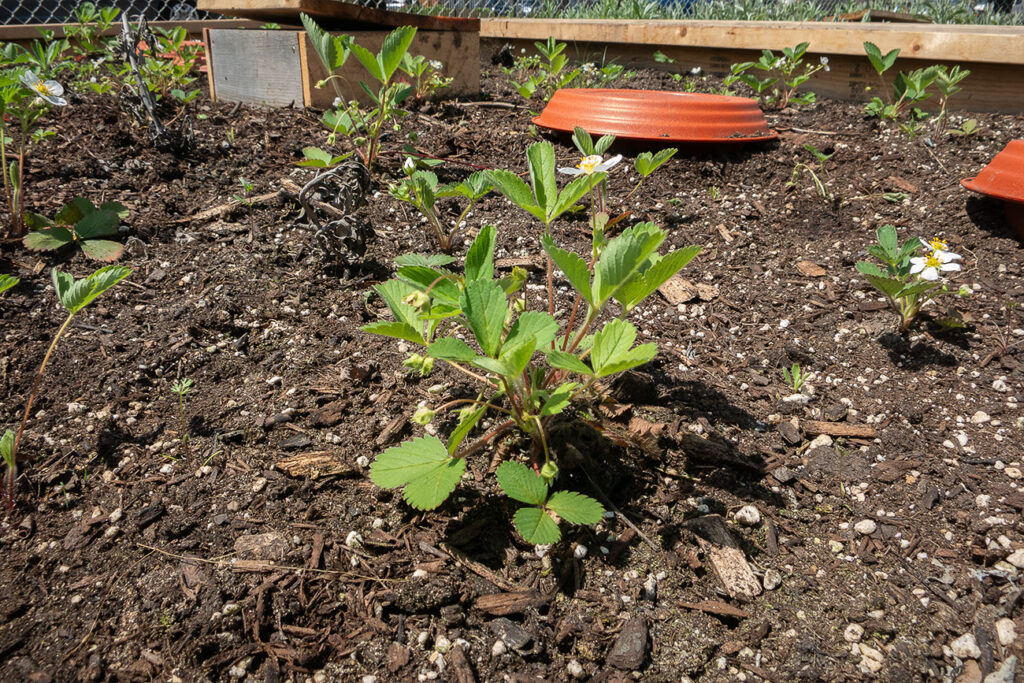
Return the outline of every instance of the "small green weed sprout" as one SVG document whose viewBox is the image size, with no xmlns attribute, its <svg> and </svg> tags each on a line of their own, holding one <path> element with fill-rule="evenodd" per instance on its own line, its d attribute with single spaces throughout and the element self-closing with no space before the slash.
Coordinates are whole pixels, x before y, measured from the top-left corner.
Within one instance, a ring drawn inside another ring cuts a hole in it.
<svg viewBox="0 0 1024 683">
<path fill-rule="evenodd" d="M 568 59 L 564 52 L 568 44 L 557 42 L 554 37 L 549 37 L 546 42 L 534 42 L 539 55 L 518 58 L 513 66 L 505 70 L 512 80 L 513 85 L 521 96 L 528 100 L 538 92 L 546 103 L 558 89 L 568 87 L 582 75 L 582 68 L 568 68 Z M 521 83 L 517 81 L 526 77 Z"/>
<path fill-rule="evenodd" d="M 0 294 L 12 288 L 20 282 L 20 279 L 8 274 L 0 274 Z"/>
<path fill-rule="evenodd" d="M 105 262 L 114 261 L 122 255 L 125 245 L 115 241 L 102 238 L 116 236 L 121 221 L 128 217 L 128 210 L 119 202 L 106 202 L 97 207 L 90 200 L 80 197 L 76 197 L 62 207 L 52 220 L 32 212 L 26 215 L 27 222 L 32 231 L 25 236 L 23 242 L 28 249 L 39 251 L 53 251 L 71 244 L 78 244 L 86 256 L 92 259 Z"/>
<path fill-rule="evenodd" d="M 941 279 L 943 273 L 959 271 L 961 256 L 948 251 L 948 245 L 940 239 L 934 239 L 926 243 L 916 236 L 899 245 L 895 226 L 886 224 L 877 230 L 877 244 L 868 245 L 867 252 L 883 262 L 883 269 L 871 262 L 857 262 L 856 267 L 866 278 L 871 285 L 882 293 L 899 316 L 899 329 L 905 332 L 927 302 L 949 291 Z M 921 250 L 925 250 L 923 257 L 918 255 Z"/>
<path fill-rule="evenodd" d="M 823 56 L 817 64 L 807 64 L 803 61 L 810 43 L 804 42 L 790 48 L 783 48 L 781 56 L 777 56 L 770 50 L 764 49 L 760 58 L 755 62 L 747 62 L 732 66 L 730 75 L 725 80 L 725 85 L 730 86 L 737 81 L 743 82 L 754 90 L 759 99 L 764 99 L 767 104 L 775 106 L 779 109 L 784 109 L 793 104 L 801 105 L 812 104 L 816 98 L 815 94 L 809 91 L 799 95 L 795 92 L 816 73 L 822 70 L 829 71 L 828 58 Z M 766 78 L 760 78 L 749 70 L 758 70 L 766 74 Z"/>
<path fill-rule="evenodd" d="M 837 199 L 828 187 L 828 173 L 826 164 L 835 153 L 825 154 L 809 143 L 804 143 L 804 149 L 812 155 L 817 162 L 820 176 L 811 165 L 804 162 L 799 162 L 795 165 L 791 179 L 787 183 L 786 188 L 794 188 L 798 187 L 801 173 L 808 175 L 819 197 L 827 203 L 833 205 L 837 204 Z"/>
<path fill-rule="evenodd" d="M 930 97 L 929 87 L 941 79 L 943 84 L 937 86 L 942 94 L 940 120 L 945 115 L 946 103 L 949 97 L 960 90 L 957 84 L 969 75 L 969 71 L 963 71 L 956 67 L 950 72 L 943 66 L 935 65 L 906 72 L 899 72 L 890 89 L 885 84 L 883 74 L 893 67 L 901 51 L 897 48 L 883 55 L 878 47 L 870 42 L 865 42 L 863 47 L 872 66 L 878 75 L 883 92 L 887 93 L 887 100 L 874 96 L 865 107 L 865 112 L 868 116 L 885 119 L 896 120 L 909 113 L 910 121 L 902 129 L 913 138 L 918 133 L 920 121 L 928 117 L 916 105 Z"/>
<path fill-rule="evenodd" d="M 786 384 L 792 389 L 794 393 L 799 393 L 802 389 L 808 379 L 813 376 L 813 373 L 808 373 L 803 371 L 799 363 L 794 363 L 791 368 L 782 367 L 782 373 Z"/>
<path fill-rule="evenodd" d="M 936 117 L 936 126 L 944 119 L 947 109 L 949 98 L 963 89 L 958 85 L 971 74 L 970 70 L 962 69 L 957 65 L 954 65 L 951 69 L 939 65 L 935 83 L 940 93 L 940 110 Z"/>
<path fill-rule="evenodd" d="M 0 452 L 8 468 L 4 486 L 9 509 L 14 506 L 14 482 L 16 477 L 19 445 L 47 365 L 58 343 L 75 316 L 106 291 L 124 279 L 131 273 L 130 269 L 120 266 L 105 266 L 84 278 L 76 280 L 72 275 L 53 269 L 52 276 L 54 287 L 59 301 L 69 314 L 55 335 L 47 350 L 32 386 L 19 427 L 15 433 L 7 429 L 0 441 Z"/>
<path fill-rule="evenodd" d="M 322 122 L 330 131 L 328 144 L 335 145 L 338 133 L 349 139 L 367 169 L 373 169 L 380 150 L 380 137 L 386 128 L 398 126 L 397 120 L 407 113 L 399 107 L 414 91 L 414 86 L 392 80 L 416 34 L 416 27 L 404 26 L 391 31 L 385 38 L 380 52 L 375 54 L 354 42 L 353 37 L 348 35 L 334 36 L 322 30 L 310 16 L 301 13 L 300 17 L 310 40 L 329 75 L 318 87 L 330 82 L 337 94 L 333 108 L 324 113 Z M 350 56 L 354 55 L 377 85 L 373 87 L 365 81 L 360 81 L 360 85 L 370 98 L 373 106 L 365 111 L 354 101 L 344 103 L 336 81 L 341 78 L 338 72 Z"/>
<path fill-rule="evenodd" d="M 955 135 L 961 137 L 967 137 L 972 136 L 978 133 L 980 129 L 979 127 L 978 120 L 972 118 L 966 120 L 962 123 L 960 128 L 955 129 L 951 129 L 948 131 L 951 135 Z"/>
<path fill-rule="evenodd" d="M 189 453 L 189 443 L 190 437 L 187 426 L 184 409 L 185 396 L 191 392 L 194 384 L 193 380 L 188 378 L 182 378 L 175 381 L 171 386 L 170 390 L 177 398 L 179 410 L 180 436 L 180 440 L 187 454 Z"/>
<path fill-rule="evenodd" d="M 433 171 L 417 170 L 415 160 L 410 157 L 402 164 L 407 177 L 400 182 L 390 184 L 389 189 L 391 196 L 416 208 L 427 220 L 427 224 L 434 236 L 441 250 L 447 254 L 453 251 L 460 235 L 466 229 L 466 220 L 474 205 L 493 190 L 493 186 L 483 171 L 477 171 L 461 182 L 441 185 Z M 442 217 L 436 200 L 457 197 L 466 200 L 466 204 L 450 227 Z"/>
</svg>

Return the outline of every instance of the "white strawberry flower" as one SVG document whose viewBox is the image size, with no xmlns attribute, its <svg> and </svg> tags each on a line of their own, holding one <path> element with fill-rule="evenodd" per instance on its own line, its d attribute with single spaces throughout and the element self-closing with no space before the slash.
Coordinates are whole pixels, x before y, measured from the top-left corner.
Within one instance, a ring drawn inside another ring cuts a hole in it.
<svg viewBox="0 0 1024 683">
<path fill-rule="evenodd" d="M 576 168 L 563 167 L 558 169 L 561 173 L 571 175 L 592 175 L 595 173 L 608 171 L 616 165 L 623 159 L 621 154 L 604 161 L 601 155 L 590 155 L 583 158 Z"/>
<path fill-rule="evenodd" d="M 52 105 L 63 106 L 67 105 L 67 100 L 62 97 L 64 93 L 64 88 L 58 82 L 51 80 L 43 81 L 37 77 L 33 71 L 27 70 L 21 77 L 21 82 L 27 87 L 38 95 L 42 99 Z"/>
<path fill-rule="evenodd" d="M 953 261 L 961 259 L 961 256 L 948 250 L 948 244 L 944 241 L 938 238 L 934 238 L 927 242 L 928 245 L 936 256 L 937 259 L 944 263 L 949 263 Z"/>
<path fill-rule="evenodd" d="M 933 281 L 939 278 L 942 272 L 959 271 L 961 268 L 959 264 L 952 262 L 954 259 L 948 257 L 960 258 L 959 256 L 948 252 L 932 251 L 927 256 L 921 257 L 914 257 L 910 259 L 911 265 L 910 274 L 918 274 L 923 280 Z"/>
</svg>

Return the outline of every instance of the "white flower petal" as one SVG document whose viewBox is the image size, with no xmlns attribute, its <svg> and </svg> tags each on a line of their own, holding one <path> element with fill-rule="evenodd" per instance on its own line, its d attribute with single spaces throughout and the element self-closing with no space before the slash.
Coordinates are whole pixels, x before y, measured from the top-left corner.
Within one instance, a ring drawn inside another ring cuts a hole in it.
<svg viewBox="0 0 1024 683">
<path fill-rule="evenodd" d="M 925 267 L 924 259 L 912 259 L 912 266 L 910 270 L 910 274 L 916 274 L 921 272 Z"/>
<path fill-rule="evenodd" d="M 622 155 L 620 154 L 600 164 L 595 168 L 595 172 L 603 172 L 609 170 L 619 163 L 622 159 Z"/>
<path fill-rule="evenodd" d="M 44 85 L 52 96 L 59 97 L 64 94 L 64 90 L 63 86 L 59 83 L 52 80 L 44 81 Z"/>
<path fill-rule="evenodd" d="M 960 264 L 948 262 L 944 263 L 940 266 L 940 270 L 945 272 L 952 271 L 960 271 L 961 267 Z"/>
<path fill-rule="evenodd" d="M 961 259 L 962 257 L 958 254 L 953 253 L 948 251 L 937 250 L 933 252 L 936 258 L 944 263 L 948 263 L 948 262 Z"/>
<path fill-rule="evenodd" d="M 564 174 L 573 175 L 580 175 L 585 172 L 577 168 L 563 167 L 558 169 L 558 171 Z"/>
<path fill-rule="evenodd" d="M 932 281 L 938 279 L 939 273 L 937 269 L 933 266 L 929 266 L 921 272 L 921 279 Z"/>
</svg>

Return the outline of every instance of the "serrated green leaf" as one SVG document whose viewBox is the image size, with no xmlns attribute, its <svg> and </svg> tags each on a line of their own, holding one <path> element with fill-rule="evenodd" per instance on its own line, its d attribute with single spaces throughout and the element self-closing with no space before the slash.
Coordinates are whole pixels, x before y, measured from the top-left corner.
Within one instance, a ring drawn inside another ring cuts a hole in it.
<svg viewBox="0 0 1024 683">
<path fill-rule="evenodd" d="M 112 201 L 102 203 L 98 208 L 99 211 L 110 211 L 116 214 L 119 219 L 123 220 L 127 218 L 129 214 L 129 209 L 119 202 Z"/>
<path fill-rule="evenodd" d="M 81 240 L 80 245 L 84 254 L 89 258 L 103 262 L 109 262 L 117 260 L 124 253 L 124 245 L 116 241 L 97 239 Z"/>
<path fill-rule="evenodd" d="M 894 260 L 898 252 L 898 239 L 896 230 L 894 226 L 890 224 L 886 224 L 877 229 L 877 237 L 878 243 L 888 255 L 890 260 Z"/>
<path fill-rule="evenodd" d="M 581 295 L 586 302 L 592 306 L 594 305 L 591 283 L 591 274 L 585 260 L 575 253 L 558 248 L 550 236 L 545 234 L 542 238 L 542 246 L 553 261 L 566 276 L 572 285 Z"/>
<path fill-rule="evenodd" d="M 382 321 L 370 323 L 360 327 L 359 329 L 365 332 L 386 336 L 416 343 L 421 345 L 425 344 L 422 334 L 417 331 L 418 330 L 407 323 L 399 321 Z"/>
<path fill-rule="evenodd" d="M 15 464 L 15 460 L 13 450 L 13 446 L 15 438 L 15 432 L 9 429 L 8 428 L 0 439 L 0 458 L 10 467 Z"/>
<path fill-rule="evenodd" d="M 418 311 L 415 307 L 402 301 L 408 295 L 420 290 L 409 283 L 396 279 L 392 279 L 378 285 L 374 289 L 386 302 L 397 321 L 405 323 L 416 330 L 421 328 Z"/>
<path fill-rule="evenodd" d="M 435 508 L 447 498 L 458 484 L 466 465 L 465 459 L 451 457 L 443 444 L 437 437 L 428 435 L 410 440 L 389 449 L 378 455 L 370 469 L 370 479 L 380 487 L 390 489 L 404 486 L 403 496 L 412 507 L 423 510 Z"/>
<path fill-rule="evenodd" d="M 903 287 L 903 283 L 899 280 L 894 278 L 882 277 L 871 275 L 864 275 L 871 285 L 891 298 L 896 298 Z"/>
<path fill-rule="evenodd" d="M 455 257 L 443 254 L 433 254 L 427 255 L 415 253 L 409 253 L 395 258 L 395 264 L 400 267 L 407 266 L 420 266 L 428 268 L 436 268 L 453 263 L 457 260 Z"/>
<path fill-rule="evenodd" d="M 595 335 L 591 355 L 591 359 L 597 377 L 604 377 L 647 363 L 657 354 L 657 344 L 650 343 L 631 348 L 637 334 L 635 326 L 628 322 L 620 319 L 611 320 Z"/>
<path fill-rule="evenodd" d="M 559 542 L 561 534 L 557 524 L 548 513 L 538 507 L 526 507 L 520 509 L 514 514 L 513 521 L 516 529 L 527 542 L 539 545 L 549 545 Z"/>
<path fill-rule="evenodd" d="M 0 274 L 0 293 L 12 288 L 20 282 L 20 279 L 8 274 Z"/>
<path fill-rule="evenodd" d="M 76 281 L 70 274 L 60 272 L 53 268 L 52 274 L 55 290 L 62 305 L 73 315 L 79 312 L 104 292 L 125 278 L 131 273 L 131 269 L 121 266 L 104 266 L 87 277 Z"/>
<path fill-rule="evenodd" d="M 54 222 L 60 225 L 70 226 L 74 225 L 87 215 L 96 210 L 94 205 L 87 199 L 80 197 L 76 197 L 64 205 L 54 218 Z"/>
<path fill-rule="evenodd" d="M 36 251 L 49 251 L 57 249 L 71 243 L 74 239 L 72 233 L 64 227 L 56 226 L 28 233 L 23 239 L 23 243 L 26 248 Z"/>
<path fill-rule="evenodd" d="M 902 287 L 894 298 L 901 298 L 918 296 L 930 290 L 940 287 L 942 283 L 938 281 L 919 280 Z"/>
<path fill-rule="evenodd" d="M 500 354 L 500 361 L 505 364 L 508 369 L 510 375 L 520 375 L 529 363 L 536 348 L 536 338 L 526 338 L 521 343 L 508 347 L 502 346 Z"/>
<path fill-rule="evenodd" d="M 583 156 L 588 156 L 596 154 L 592 138 L 586 130 L 576 125 L 572 135 L 572 140 L 577 148 Z"/>
<path fill-rule="evenodd" d="M 325 165 L 329 165 L 333 157 L 331 153 L 325 150 L 315 147 L 310 146 L 303 148 L 302 152 L 305 157 L 310 160 L 320 161 Z"/>
<path fill-rule="evenodd" d="M 511 327 L 502 347 L 502 353 L 511 348 L 532 341 L 534 349 L 542 349 L 546 347 L 553 341 L 558 330 L 558 323 L 549 313 L 538 311 L 526 311 L 520 315 Z"/>
<path fill-rule="evenodd" d="M 352 53 L 369 73 L 373 78 L 382 83 L 385 81 L 383 70 L 375 55 L 365 48 L 353 42 L 350 48 Z"/>
<path fill-rule="evenodd" d="M 449 437 L 447 448 L 448 452 L 454 456 L 458 447 L 478 422 L 486 411 L 488 407 L 487 405 L 481 405 L 468 412 L 464 412 L 456 428 Z M 482 394 L 478 399 L 482 399 Z"/>
<path fill-rule="evenodd" d="M 415 36 L 417 29 L 412 26 L 402 26 L 392 31 L 385 37 L 379 58 L 380 66 L 385 77 L 377 80 L 389 81 L 401 62 Z"/>
<path fill-rule="evenodd" d="M 665 238 L 667 233 L 651 223 L 640 223 L 625 230 L 606 245 L 594 270 L 595 274 L 593 288 L 594 306 L 599 308 L 615 295 L 619 288 L 628 283 L 639 271 L 649 256 L 655 252 Z"/>
<path fill-rule="evenodd" d="M 463 341 L 454 337 L 446 337 L 437 340 L 430 344 L 427 349 L 427 353 L 432 357 L 441 360 L 456 362 L 470 362 L 477 358 L 477 353 L 467 344 Z"/>
<path fill-rule="evenodd" d="M 472 360 L 472 364 L 477 367 L 499 376 L 506 377 L 510 377 L 516 374 L 505 364 L 503 360 L 484 356 L 478 356 Z"/>
<path fill-rule="evenodd" d="M 116 235 L 120 220 L 117 212 L 105 210 L 96 210 L 86 215 L 75 224 L 74 232 L 79 239 L 88 239 Z"/>
<path fill-rule="evenodd" d="M 399 280 L 411 285 L 418 291 L 426 291 L 429 287 L 431 296 L 436 300 L 452 306 L 459 306 L 460 290 L 458 284 L 444 271 L 424 266 L 413 265 L 400 267 L 396 274 Z"/>
<path fill-rule="evenodd" d="M 554 210 L 558 199 L 558 193 L 555 176 L 555 158 L 553 145 L 545 141 L 532 144 L 527 151 L 530 175 L 530 182 L 537 205 L 543 210 L 545 216 L 550 217 Z"/>
<path fill-rule="evenodd" d="M 485 225 L 480 231 L 467 253 L 465 263 L 465 272 L 467 281 L 482 280 L 492 280 L 494 271 L 494 252 L 496 236 L 496 231 L 494 225 Z"/>
<path fill-rule="evenodd" d="M 512 172 L 501 169 L 488 171 L 487 175 L 497 191 L 505 196 L 516 205 L 542 221 L 546 221 L 546 213 L 538 204 L 530 188 L 525 182 Z"/>
<path fill-rule="evenodd" d="M 603 155 L 610 147 L 615 142 L 616 136 L 608 134 L 601 137 L 594 146 L 594 153 L 596 154 Z"/>
<path fill-rule="evenodd" d="M 25 212 L 24 221 L 26 228 L 33 231 L 49 228 L 54 224 L 46 217 L 40 214 L 29 211 Z M 0 107 L 0 114 L 2 114 L 2 107 Z"/>
<path fill-rule="evenodd" d="M 547 499 L 548 487 L 544 480 L 525 464 L 515 461 L 505 461 L 497 469 L 495 473 L 499 485 L 505 494 L 517 501 L 533 505 L 543 505 Z"/>
<path fill-rule="evenodd" d="M 563 189 L 559 194 L 553 210 L 548 213 L 548 222 L 553 221 L 571 208 L 594 186 L 598 185 L 608 175 L 602 171 L 589 176 L 583 175 L 577 177 L 567 185 Z"/>
<path fill-rule="evenodd" d="M 594 376 L 594 371 L 589 367 L 577 356 L 571 353 L 555 349 L 549 349 L 545 351 L 551 366 L 555 368 L 588 376 Z"/>
<path fill-rule="evenodd" d="M 499 349 L 507 310 L 506 296 L 500 285 L 492 280 L 478 280 L 467 282 L 460 299 L 460 303 L 468 324 L 483 352 L 492 358 L 496 357 Z"/>
<path fill-rule="evenodd" d="M 702 247 L 698 245 L 691 246 L 676 250 L 658 259 L 642 274 L 626 283 L 616 294 L 616 298 L 624 307 L 627 313 L 654 292 L 670 278 L 681 270 L 700 253 Z"/>
<path fill-rule="evenodd" d="M 569 404 L 573 393 L 580 385 L 574 382 L 565 382 L 549 394 L 540 411 L 540 415 L 545 416 L 557 415 L 562 412 Z"/>
<path fill-rule="evenodd" d="M 601 520 L 604 513 L 604 508 L 599 502 L 585 495 L 571 491 L 560 491 L 553 493 L 546 503 L 546 507 L 557 514 L 560 518 L 571 523 L 588 525 L 597 523 Z"/>
<path fill-rule="evenodd" d="M 876 264 L 862 261 L 856 263 L 856 269 L 864 275 L 870 275 L 876 277 L 887 277 L 886 275 Z"/>
</svg>

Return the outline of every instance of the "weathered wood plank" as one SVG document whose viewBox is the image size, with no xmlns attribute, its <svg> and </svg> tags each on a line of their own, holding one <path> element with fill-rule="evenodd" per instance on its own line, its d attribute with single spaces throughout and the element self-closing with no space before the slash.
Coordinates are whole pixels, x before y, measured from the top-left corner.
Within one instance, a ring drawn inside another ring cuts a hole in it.
<svg viewBox="0 0 1024 683">
<path fill-rule="evenodd" d="M 1011 26 L 890 24 L 851 24 L 832 22 L 677 21 L 657 20 L 636 21 L 532 19 L 481 19 L 481 38 L 543 40 L 552 35 L 562 41 L 622 44 L 651 47 L 656 45 L 743 50 L 780 49 L 806 41 L 815 52 L 830 55 L 864 56 L 863 43 L 870 40 L 884 52 L 899 48 L 903 57 L 914 59 L 1005 64 L 1024 64 L 1024 27 Z"/>
<path fill-rule="evenodd" d="M 303 105 L 302 75 L 297 31 L 210 29 L 207 36 L 211 98 L 217 101 L 229 101 L 276 106 Z"/>
<path fill-rule="evenodd" d="M 411 54 L 442 62 L 444 76 L 453 78 L 452 84 L 440 93 L 446 97 L 465 95 L 475 96 L 480 91 L 479 39 L 477 34 L 467 32 L 418 30 L 409 50 Z M 339 95 L 346 100 L 354 99 L 365 105 L 371 101 L 359 85 L 360 79 L 370 83 L 371 79 L 357 59 L 351 57 L 340 71 L 341 78 L 322 88 L 317 88 L 316 84 L 327 77 L 327 72 L 304 32 L 299 35 L 302 66 L 303 89 L 306 106 L 325 108 L 330 107 L 335 97 Z M 386 31 L 354 31 L 350 33 L 358 44 L 375 53 L 380 50 Z"/>
<path fill-rule="evenodd" d="M 299 13 L 305 13 L 317 20 L 325 28 L 346 29 L 350 28 L 393 27 L 411 25 L 421 29 L 478 32 L 481 22 L 478 18 L 443 17 L 395 12 L 342 2 L 338 0 L 198 0 L 197 9 L 224 15 L 242 17 L 264 21 L 275 21 L 295 25 L 299 25 Z"/>
</svg>

